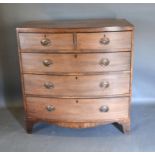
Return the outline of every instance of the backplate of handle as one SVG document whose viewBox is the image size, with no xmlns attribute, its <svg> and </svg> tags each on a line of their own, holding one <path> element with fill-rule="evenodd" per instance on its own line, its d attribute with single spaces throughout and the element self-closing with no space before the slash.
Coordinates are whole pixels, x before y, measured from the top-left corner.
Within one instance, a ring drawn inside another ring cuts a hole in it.
<svg viewBox="0 0 155 155">
<path fill-rule="evenodd" d="M 43 60 L 43 65 L 47 67 L 51 65 L 52 64 L 53 64 L 52 60 L 48 59 L 44 59 L 46 60 Z"/>
<path fill-rule="evenodd" d="M 105 105 L 104 105 L 100 107 L 99 110 L 101 112 L 108 112 L 109 111 L 109 107 Z"/>
<path fill-rule="evenodd" d="M 44 85 L 45 88 L 49 89 L 54 88 L 54 84 L 50 82 L 45 82 Z"/>
<path fill-rule="evenodd" d="M 100 39 L 100 44 L 107 45 L 110 43 L 110 39 L 108 37 L 107 38 L 105 34 L 104 37 Z"/>
<path fill-rule="evenodd" d="M 55 107 L 53 105 L 49 105 L 46 107 L 47 111 L 51 112 L 55 110 Z"/>
<path fill-rule="evenodd" d="M 100 83 L 100 87 L 103 88 L 108 88 L 110 84 L 109 83 L 108 81 L 104 81 Z"/>
<path fill-rule="evenodd" d="M 100 66 L 108 66 L 110 64 L 110 60 L 107 58 L 102 58 L 99 63 Z"/>
<path fill-rule="evenodd" d="M 51 40 L 47 38 L 45 38 L 40 41 L 42 46 L 49 46 L 51 44 Z"/>
</svg>

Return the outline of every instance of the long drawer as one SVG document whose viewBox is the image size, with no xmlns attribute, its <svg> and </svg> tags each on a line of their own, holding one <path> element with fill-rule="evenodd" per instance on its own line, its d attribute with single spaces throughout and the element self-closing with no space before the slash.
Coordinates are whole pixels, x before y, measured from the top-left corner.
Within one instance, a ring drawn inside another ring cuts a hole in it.
<svg viewBox="0 0 155 155">
<path fill-rule="evenodd" d="M 20 48 L 23 50 L 41 50 L 49 50 L 62 49 L 66 50 L 67 49 L 72 49 L 74 48 L 73 39 L 73 35 L 71 34 L 52 34 L 36 33 L 19 33 L 20 44 Z"/>
<path fill-rule="evenodd" d="M 110 51 L 119 51 L 130 50 L 131 48 L 131 32 L 129 31 L 125 31 L 127 32 L 112 32 L 94 33 L 78 33 L 77 36 L 77 48 L 80 49 L 98 49 Z"/>
<path fill-rule="evenodd" d="M 117 95 L 121 95 L 128 94 L 129 92 L 129 85 L 130 73 L 128 72 L 123 73 L 119 72 L 121 73 L 110 74 L 100 75 L 80 76 L 60 76 L 40 75 L 24 74 L 24 81 L 25 87 L 24 85 L 25 90 L 25 94 L 38 95 L 50 96 L 63 97 L 97 97 Z"/>
<path fill-rule="evenodd" d="M 69 122 L 80 122 L 91 121 L 89 122 L 98 121 L 106 121 L 104 120 L 111 121 L 109 120 L 116 121 L 122 118 L 124 119 L 128 117 L 128 110 L 129 106 L 128 101 L 129 103 L 129 98 L 126 97 L 120 98 L 90 99 L 61 99 L 45 98 L 31 97 L 27 97 L 26 99 L 27 111 L 29 115 L 36 118 L 43 119 Z"/>
<path fill-rule="evenodd" d="M 130 52 L 119 52 L 117 53 L 103 53 L 83 54 L 49 54 L 29 53 L 23 53 L 21 54 L 22 58 L 22 62 L 23 70 L 24 73 L 73 73 L 94 72 L 115 71 L 119 71 L 130 70 Z"/>
</svg>

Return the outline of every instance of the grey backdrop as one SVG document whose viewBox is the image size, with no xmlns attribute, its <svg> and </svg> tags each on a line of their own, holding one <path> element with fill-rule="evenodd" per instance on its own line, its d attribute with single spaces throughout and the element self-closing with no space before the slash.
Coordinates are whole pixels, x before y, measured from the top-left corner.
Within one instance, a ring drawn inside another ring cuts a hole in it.
<svg viewBox="0 0 155 155">
<path fill-rule="evenodd" d="M 155 17 L 155 4 L 0 4 L 0 106 L 12 106 L 21 104 L 21 93 L 19 71 L 18 57 L 17 53 L 16 34 L 15 29 L 20 23 L 25 22 L 31 20 L 44 20 L 48 19 L 52 20 L 67 19 L 77 19 L 100 18 L 125 18 L 135 25 L 135 43 L 134 66 L 133 95 L 132 99 L 134 103 L 142 104 L 145 103 L 147 104 L 155 102 Z"/>
</svg>

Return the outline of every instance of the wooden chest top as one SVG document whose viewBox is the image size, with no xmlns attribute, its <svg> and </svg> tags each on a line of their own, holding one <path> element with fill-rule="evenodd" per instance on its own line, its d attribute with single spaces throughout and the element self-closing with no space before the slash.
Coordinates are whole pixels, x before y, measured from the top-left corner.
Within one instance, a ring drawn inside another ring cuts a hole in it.
<svg viewBox="0 0 155 155">
<path fill-rule="evenodd" d="M 54 31 L 76 32 L 83 31 L 85 32 L 90 30 L 88 29 L 92 29 L 95 31 L 118 31 L 129 30 L 133 30 L 134 28 L 134 26 L 126 20 L 124 19 L 90 19 L 86 20 L 63 20 L 57 21 L 53 20 L 49 21 L 35 21 L 27 22 L 18 27 L 18 30 L 24 32 L 22 31 L 30 32 L 34 32 L 35 30 L 36 29 L 40 31 L 44 29 L 46 29 L 46 31 Z M 45 33 L 45 30 L 44 31 Z"/>
</svg>

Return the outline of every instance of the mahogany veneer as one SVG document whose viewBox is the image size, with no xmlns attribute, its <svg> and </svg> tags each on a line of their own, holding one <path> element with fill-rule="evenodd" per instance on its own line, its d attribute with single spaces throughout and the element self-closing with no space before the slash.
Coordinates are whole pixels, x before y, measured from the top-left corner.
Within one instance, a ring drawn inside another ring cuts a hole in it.
<svg viewBox="0 0 155 155">
<path fill-rule="evenodd" d="M 133 34 L 134 29 L 133 25 L 123 19 L 97 19 L 93 20 L 80 20 L 58 21 L 35 21 L 26 23 L 16 29 L 17 31 L 17 36 L 20 66 L 24 107 L 25 111 L 26 129 L 28 133 L 31 133 L 34 123 L 41 122 L 53 123 L 64 127 L 79 128 L 93 127 L 99 125 L 118 122 L 121 125 L 124 132 L 128 132 L 130 129 L 130 104 L 132 89 L 132 77 L 133 55 Z"/>
</svg>

